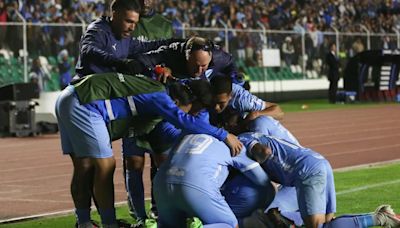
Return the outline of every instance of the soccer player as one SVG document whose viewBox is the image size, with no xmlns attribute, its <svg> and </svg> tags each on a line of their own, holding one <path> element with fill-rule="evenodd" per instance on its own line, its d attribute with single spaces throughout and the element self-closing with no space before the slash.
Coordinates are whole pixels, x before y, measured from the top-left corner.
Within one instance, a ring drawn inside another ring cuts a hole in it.
<svg viewBox="0 0 400 228">
<path fill-rule="evenodd" d="M 238 153 L 242 146 L 234 135 L 228 134 L 225 130 L 216 128 L 203 121 L 180 110 L 167 94 L 162 84 L 139 75 L 135 76 L 111 73 L 87 76 L 67 87 L 58 98 L 56 105 L 56 111 L 61 137 L 62 151 L 70 155 L 74 166 L 74 172 L 71 184 L 71 194 L 74 201 L 79 228 L 91 225 L 90 218 L 90 203 L 92 190 L 98 204 L 98 208 L 104 227 L 119 227 L 116 223 L 114 204 L 114 196 L 113 175 L 115 168 L 115 161 L 111 147 L 111 141 L 122 137 L 130 130 L 139 135 L 146 133 L 155 125 L 155 116 L 160 116 L 180 128 L 195 133 L 206 133 L 226 142 L 232 149 L 233 154 Z M 139 127 L 129 129 L 130 125 Z"/>
<path fill-rule="evenodd" d="M 172 22 L 162 15 L 156 12 L 155 8 L 155 4 L 156 4 L 154 0 L 140 0 L 142 10 L 139 21 L 136 26 L 132 34 L 134 38 L 135 37 L 139 40 L 144 41 L 171 38 L 173 37 L 173 31 Z M 134 197 L 134 199 L 130 199 L 128 196 L 128 203 L 129 207 L 130 215 L 136 218 L 138 228 L 140 225 L 140 223 L 144 223 L 145 218 L 143 214 L 138 215 L 132 205 L 132 200 L 140 199 L 144 199 L 144 194 L 144 190 L 137 193 L 143 196 L 138 197 Z M 152 191 L 151 189 L 151 208 L 149 214 L 149 218 L 157 218 L 157 211 Z M 151 165 L 150 173 L 151 177 L 151 180 L 153 180 L 157 170 L 152 153 L 150 153 Z M 137 185 L 139 190 L 143 184 L 142 177 L 135 175 L 135 177 L 130 177 L 133 179 L 134 185 Z M 129 150 L 128 146 L 123 146 L 123 150 Z M 124 176 L 125 174 L 125 164 L 124 166 Z M 132 193 L 129 195 L 133 195 Z"/>
<path fill-rule="evenodd" d="M 184 136 L 182 140 L 177 145 L 172 148 L 168 158 L 161 166 L 154 180 L 155 184 L 155 192 L 154 192 L 159 213 L 159 228 L 170 227 L 186 227 L 186 218 L 191 217 L 198 217 L 206 227 L 237 227 L 238 221 L 221 194 L 220 189 L 228 174 L 228 165 L 239 170 L 258 185 L 266 187 L 269 183 L 267 176 L 260 167 L 258 163 L 248 158 L 244 149 L 238 156 L 232 158 L 227 147 L 215 138 L 211 136 L 203 134 L 190 134 Z"/>
<path fill-rule="evenodd" d="M 342 217 L 332 220 L 336 209 L 336 199 L 332 169 L 328 161 L 321 155 L 309 149 L 275 138 L 262 134 L 249 132 L 239 135 L 239 139 L 244 143 L 250 157 L 259 162 L 270 178 L 272 180 L 285 186 L 295 186 L 297 194 L 297 199 L 301 215 L 307 228 L 333 227 L 366 227 L 378 225 L 388 227 L 400 227 L 400 220 L 395 215 L 390 206 L 384 205 L 379 207 L 375 213 L 356 216 Z M 247 227 L 254 227 L 251 217 L 249 220 L 244 219 L 243 224 Z"/>
<path fill-rule="evenodd" d="M 147 216 L 146 215 L 144 197 L 144 189 L 142 177 L 144 166 L 144 153 L 154 149 L 138 145 L 138 137 L 134 136 L 130 137 L 125 137 L 123 140 L 123 151 L 124 159 L 126 162 L 126 183 L 129 197 L 132 201 L 131 202 L 134 207 L 138 222 L 137 224 L 143 224 Z M 187 81 L 184 83 L 174 83 L 171 85 L 167 86 L 170 95 L 177 106 L 180 106 L 188 112 L 190 110 L 191 114 L 195 114 L 202 109 L 207 107 L 211 107 L 212 101 L 209 82 L 205 80 L 194 80 L 192 81 Z M 173 136 L 178 136 L 181 132 L 172 124 L 165 120 L 156 125 L 155 129 L 146 136 L 147 140 L 152 141 L 152 147 L 165 144 L 170 145 L 167 140 L 175 141 L 167 137 L 165 140 L 165 136 L 170 133 L 168 127 L 178 132 Z M 155 148 L 155 153 L 151 153 L 152 157 L 159 163 L 163 160 L 163 156 L 158 148 Z M 196 118 L 204 120 L 204 122 L 208 122 L 208 119 L 205 119 L 200 116 L 196 116 Z M 180 92 L 185 90 L 185 93 Z M 161 127 L 163 129 L 157 129 Z"/>
<path fill-rule="evenodd" d="M 284 114 L 278 105 L 273 103 L 267 102 L 251 94 L 251 93 L 240 86 L 232 83 L 231 77 L 227 76 L 221 76 L 219 77 L 215 77 L 210 81 L 212 88 L 214 98 L 215 102 L 215 112 L 219 114 L 221 113 L 228 107 L 236 111 L 243 116 L 245 116 L 245 122 L 242 124 L 246 124 L 250 121 L 253 120 L 259 116 L 265 115 L 270 116 L 278 120 L 282 118 Z M 244 114 L 249 113 L 246 115 Z"/>
</svg>

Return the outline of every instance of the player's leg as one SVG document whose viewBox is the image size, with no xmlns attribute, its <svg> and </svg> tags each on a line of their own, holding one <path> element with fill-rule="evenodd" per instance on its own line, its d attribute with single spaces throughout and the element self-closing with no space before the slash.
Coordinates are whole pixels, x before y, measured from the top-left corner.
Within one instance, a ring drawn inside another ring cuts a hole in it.
<svg viewBox="0 0 400 228">
<path fill-rule="evenodd" d="M 106 167 L 96 166 L 94 161 L 100 159 L 113 159 L 110 138 L 103 118 L 98 114 L 89 110 L 85 107 L 79 104 L 79 100 L 75 97 L 73 86 L 68 86 L 61 94 L 56 104 L 56 114 L 59 122 L 62 146 L 64 154 L 71 154 L 73 157 L 74 167 L 74 176 L 72 186 L 74 201 L 77 205 L 90 206 L 87 199 L 92 191 L 92 182 L 95 186 L 96 175 L 99 169 L 106 168 L 105 172 L 111 172 L 111 181 L 113 170 L 109 171 Z M 108 210 L 114 210 L 113 203 L 114 195 L 110 194 L 103 197 L 113 201 L 106 206 L 113 205 Z M 110 182 L 102 183 L 102 188 L 107 189 L 113 188 L 112 181 Z M 107 218 L 102 215 L 102 220 L 107 221 L 111 223 L 115 223 L 115 217 Z M 106 205 L 99 203 L 99 210 Z"/>
<path fill-rule="evenodd" d="M 147 217 L 145 208 L 144 191 L 143 176 L 144 164 L 145 160 L 144 156 L 146 149 L 136 146 L 136 140 L 133 136 L 129 138 L 123 138 L 123 156 L 125 157 L 126 177 L 126 184 L 129 197 L 127 198 L 131 200 L 130 204 L 131 203 L 135 210 L 138 223 L 144 223 Z"/>
<path fill-rule="evenodd" d="M 238 227 L 238 222 L 234 214 L 222 195 L 219 192 L 213 191 L 215 194 L 206 193 L 195 188 L 190 187 L 182 185 L 179 185 L 175 191 L 175 198 L 171 198 L 174 200 L 178 197 L 181 202 L 180 208 L 187 213 L 189 217 L 197 217 L 202 221 L 203 225 L 222 224 L 227 224 L 231 227 Z"/>
<path fill-rule="evenodd" d="M 91 220 L 90 215 L 91 199 L 94 166 L 91 163 L 91 158 L 84 158 L 80 159 L 75 158 L 71 155 L 72 160 L 74 169 L 70 187 L 72 198 L 74 202 L 75 208 L 75 212 L 78 226 L 82 224 L 90 223 Z"/>
<path fill-rule="evenodd" d="M 149 214 L 150 217 L 155 219 L 159 216 L 158 215 L 156 204 L 154 197 L 153 188 L 153 180 L 155 176 L 157 173 L 158 167 L 156 164 L 156 162 L 152 154 L 150 154 L 151 166 L 150 170 L 151 180 L 151 208 Z"/>
<path fill-rule="evenodd" d="M 177 195 L 176 190 L 176 184 L 170 184 L 165 182 L 165 177 L 164 173 L 159 172 L 154 179 L 154 195 L 157 206 L 158 212 L 158 228 L 165 228 L 186 227 L 186 220 L 187 216 L 185 212 L 180 209 L 182 198 Z"/>
<path fill-rule="evenodd" d="M 102 219 L 102 223 L 105 225 L 111 225 L 116 223 L 116 218 L 114 204 L 114 187 L 113 178 L 115 167 L 115 161 L 114 157 L 107 157 L 109 158 L 94 159 L 93 163 L 95 164 L 94 186 L 94 190 L 93 192 L 97 202 L 98 206 L 99 213 Z"/>
<path fill-rule="evenodd" d="M 377 208 L 375 212 L 371 213 L 362 214 L 356 215 L 346 215 L 340 216 L 323 225 L 323 228 L 340 228 L 344 227 L 349 228 L 361 228 L 377 226 L 381 226 L 389 228 L 392 227 L 400 227 L 400 219 L 396 217 L 396 215 L 390 205 L 382 205 Z"/>
<path fill-rule="evenodd" d="M 327 195 L 328 197 L 327 188 L 327 167 L 325 161 L 321 161 L 311 174 L 305 174 L 305 178 L 299 178 L 295 184 L 297 193 L 299 208 L 306 227 L 309 228 L 317 228 L 324 223 L 329 221 L 326 220 L 326 214 L 333 214 L 335 209 L 334 207 L 330 208 L 330 212 L 327 213 L 327 206 L 328 202 Z M 331 202 L 332 206 L 337 206 L 332 202 Z"/>
</svg>

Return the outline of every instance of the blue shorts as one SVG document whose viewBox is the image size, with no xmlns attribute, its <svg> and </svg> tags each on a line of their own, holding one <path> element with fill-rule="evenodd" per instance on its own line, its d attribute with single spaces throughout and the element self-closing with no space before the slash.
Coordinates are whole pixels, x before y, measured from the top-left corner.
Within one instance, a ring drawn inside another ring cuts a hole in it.
<svg viewBox="0 0 400 228">
<path fill-rule="evenodd" d="M 264 186 L 259 186 L 255 184 L 248 178 L 242 174 L 238 174 L 233 177 L 226 180 L 221 190 L 222 195 L 224 196 L 226 201 L 231 208 L 233 212 L 237 218 L 243 218 L 251 215 L 251 213 L 257 209 L 263 209 L 271 203 L 274 198 L 275 194 L 274 188 L 271 184 L 266 187 Z"/>
<path fill-rule="evenodd" d="M 110 137 L 104 120 L 102 116 L 88 109 L 79 103 L 78 99 L 74 91 L 74 87 L 70 85 L 62 91 L 56 102 L 56 113 L 61 139 L 61 143 L 63 154 L 70 154 L 79 158 L 85 157 L 98 158 L 108 158 L 113 156 Z"/>
<path fill-rule="evenodd" d="M 137 141 L 135 137 L 125 137 L 123 138 L 122 139 L 122 150 L 123 156 L 129 157 L 132 156 L 141 156 L 143 157 L 146 152 L 149 152 L 149 149 L 144 148 L 137 145 Z"/>
<path fill-rule="evenodd" d="M 336 212 L 336 197 L 334 181 L 332 168 L 327 160 L 322 160 L 317 168 L 318 172 L 315 172 L 307 177 L 298 179 L 295 184 L 300 212 L 303 217 L 316 214 L 327 214 Z"/>
<path fill-rule="evenodd" d="M 169 227 L 173 228 L 178 227 L 186 227 L 186 218 L 193 217 L 198 217 L 204 225 L 220 223 L 228 224 L 232 227 L 235 227 L 238 223 L 237 219 L 222 195 L 216 196 L 212 196 L 196 188 L 191 187 L 179 184 L 169 184 L 162 180 L 158 174 L 155 178 L 154 193 L 155 198 L 159 215 L 159 227 L 162 228 Z"/>
</svg>

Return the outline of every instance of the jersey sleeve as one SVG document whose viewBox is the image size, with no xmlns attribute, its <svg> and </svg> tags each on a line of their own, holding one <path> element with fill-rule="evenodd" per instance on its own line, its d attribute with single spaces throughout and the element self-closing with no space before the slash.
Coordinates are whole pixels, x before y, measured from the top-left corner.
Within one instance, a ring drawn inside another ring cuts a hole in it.
<svg viewBox="0 0 400 228">
<path fill-rule="evenodd" d="M 145 53 L 153 50 L 157 50 L 159 48 L 164 46 L 167 47 L 172 43 L 178 40 L 174 39 L 166 39 L 147 41 L 141 41 L 136 38 L 132 38 L 130 42 L 129 49 L 129 53 L 128 58 L 135 58 L 136 55 L 141 53 Z"/>
<path fill-rule="evenodd" d="M 154 129 L 149 133 L 148 137 L 148 141 L 149 141 L 152 148 L 156 153 L 161 153 L 165 151 L 175 144 L 175 142 L 179 139 L 182 132 L 183 131 L 179 129 L 170 123 L 166 121 L 161 121 L 163 122 L 158 123 Z"/>
<path fill-rule="evenodd" d="M 91 59 L 89 61 L 103 64 L 107 66 L 112 66 L 118 59 L 112 55 L 103 50 L 105 46 L 106 48 L 106 44 L 107 34 L 100 28 L 95 27 L 87 30 L 82 39 L 81 44 L 81 52 L 82 60 Z"/>
<path fill-rule="evenodd" d="M 169 96 L 165 93 L 158 93 L 157 97 L 154 97 L 150 105 L 154 112 L 161 116 L 176 127 L 185 131 L 190 134 L 207 134 L 212 136 L 216 138 L 221 141 L 225 140 L 228 134 L 224 129 L 218 128 L 211 125 L 201 117 L 193 116 L 184 112 L 176 106 L 176 105 Z"/>
<path fill-rule="evenodd" d="M 233 95 L 231 103 L 232 108 L 240 112 L 245 112 L 260 111 L 265 109 L 266 108 L 264 100 L 263 100 L 252 94 L 239 85 L 235 84 L 232 84 L 232 91 Z"/>
<path fill-rule="evenodd" d="M 265 171 L 262 168 L 259 163 L 249 158 L 246 154 L 246 149 L 243 149 L 239 155 L 233 158 L 233 162 L 232 166 L 236 169 L 237 169 L 253 182 L 255 184 L 261 186 L 265 186 L 269 183 L 269 178 Z"/>
</svg>

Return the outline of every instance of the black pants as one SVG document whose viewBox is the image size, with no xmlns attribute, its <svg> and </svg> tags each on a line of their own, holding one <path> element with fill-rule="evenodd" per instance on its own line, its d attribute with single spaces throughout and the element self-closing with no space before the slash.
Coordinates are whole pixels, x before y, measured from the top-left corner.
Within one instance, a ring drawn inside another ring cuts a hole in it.
<svg viewBox="0 0 400 228">
<path fill-rule="evenodd" d="M 338 80 L 330 80 L 328 95 L 329 101 L 331 103 L 335 103 L 336 101 L 336 95 L 338 88 Z"/>
</svg>

